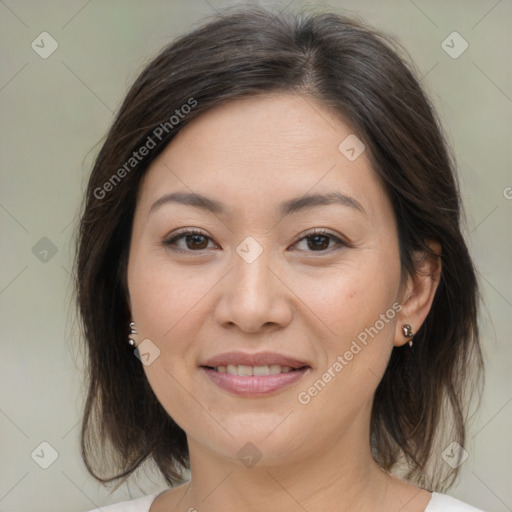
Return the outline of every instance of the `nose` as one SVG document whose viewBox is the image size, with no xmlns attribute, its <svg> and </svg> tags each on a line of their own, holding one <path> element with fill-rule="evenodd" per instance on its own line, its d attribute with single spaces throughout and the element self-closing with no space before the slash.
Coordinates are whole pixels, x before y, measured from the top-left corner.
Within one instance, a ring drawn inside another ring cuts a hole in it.
<svg viewBox="0 0 512 512">
<path fill-rule="evenodd" d="M 270 332 L 286 327 L 291 321 L 293 314 L 293 293 L 286 285 L 278 267 L 271 257 L 270 250 L 264 250 L 252 261 L 234 252 L 231 269 L 218 289 L 221 296 L 217 302 L 216 319 L 219 324 L 225 326 L 237 326 L 240 330 L 250 333 L 257 333 L 263 330 Z"/>
</svg>

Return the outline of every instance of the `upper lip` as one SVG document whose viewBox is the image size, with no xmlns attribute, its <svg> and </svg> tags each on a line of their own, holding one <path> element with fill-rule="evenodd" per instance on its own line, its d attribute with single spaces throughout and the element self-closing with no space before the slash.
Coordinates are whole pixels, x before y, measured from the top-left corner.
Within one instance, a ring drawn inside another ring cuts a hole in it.
<svg viewBox="0 0 512 512">
<path fill-rule="evenodd" d="M 217 355 L 205 361 L 201 365 L 215 368 L 220 366 L 235 365 L 257 366 L 272 365 L 289 366 L 293 368 L 300 368 L 306 366 L 310 366 L 307 363 L 294 358 L 277 353 L 269 352 L 252 353 L 254 354 L 233 351 Z"/>
</svg>

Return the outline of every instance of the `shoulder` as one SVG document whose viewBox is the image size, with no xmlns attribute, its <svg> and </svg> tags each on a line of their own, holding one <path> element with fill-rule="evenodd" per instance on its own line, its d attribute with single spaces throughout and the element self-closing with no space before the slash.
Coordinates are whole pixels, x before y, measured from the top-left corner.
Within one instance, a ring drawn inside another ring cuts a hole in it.
<svg viewBox="0 0 512 512">
<path fill-rule="evenodd" d="M 134 499 L 117 503 L 115 504 L 104 506 L 87 511 L 90 512 L 149 512 L 150 507 L 152 503 L 161 492 L 162 491 L 149 495 L 144 496 Z"/>
<path fill-rule="evenodd" d="M 426 512 L 485 512 L 480 509 L 474 507 L 455 498 L 445 494 L 434 492 L 433 491 L 431 499 L 425 511 Z"/>
</svg>

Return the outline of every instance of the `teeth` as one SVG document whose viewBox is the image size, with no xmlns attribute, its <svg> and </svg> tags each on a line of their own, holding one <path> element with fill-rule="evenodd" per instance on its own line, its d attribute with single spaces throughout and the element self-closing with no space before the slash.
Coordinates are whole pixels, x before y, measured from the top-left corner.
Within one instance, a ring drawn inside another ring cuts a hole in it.
<svg viewBox="0 0 512 512">
<path fill-rule="evenodd" d="M 289 366 L 273 365 L 252 366 L 242 365 L 230 365 L 224 366 L 219 366 L 214 369 L 220 373 L 227 373 L 232 375 L 245 376 L 256 376 L 273 375 L 293 371 L 293 368 Z"/>
<path fill-rule="evenodd" d="M 245 376 L 252 376 L 253 374 L 253 369 L 251 366 L 239 365 L 238 366 L 238 375 Z"/>
<path fill-rule="evenodd" d="M 254 366 L 253 369 L 253 375 L 259 376 L 268 375 L 270 374 L 270 367 L 265 365 L 263 366 Z"/>
</svg>

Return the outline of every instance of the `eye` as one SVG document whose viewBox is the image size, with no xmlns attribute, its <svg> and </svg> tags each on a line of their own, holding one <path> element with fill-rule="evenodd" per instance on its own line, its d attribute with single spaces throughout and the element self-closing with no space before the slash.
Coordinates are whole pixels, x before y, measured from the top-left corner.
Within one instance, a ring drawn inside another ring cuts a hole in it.
<svg viewBox="0 0 512 512">
<path fill-rule="evenodd" d="M 330 252 L 329 246 L 331 241 L 336 241 L 335 246 L 342 247 L 350 247 L 349 243 L 343 240 L 324 229 L 313 229 L 306 232 L 294 245 L 298 244 L 300 242 L 310 240 L 313 242 L 307 243 L 306 246 L 313 249 L 312 251 L 305 251 L 308 252 Z"/>
<path fill-rule="evenodd" d="M 208 241 L 212 239 L 202 231 L 185 229 L 169 239 L 162 241 L 164 245 L 171 248 L 171 250 L 178 252 L 199 252 L 207 249 Z M 333 247 L 329 248 L 331 241 L 335 241 L 335 246 L 351 247 L 349 243 L 342 240 L 328 231 L 321 229 L 313 229 L 306 232 L 294 245 L 305 240 L 312 240 L 312 243 L 308 243 L 307 247 L 313 250 L 305 252 L 325 252 Z M 177 242 L 183 239 L 185 240 L 185 248 L 178 246 Z"/>
<path fill-rule="evenodd" d="M 212 240 L 204 233 L 197 230 L 183 230 L 175 236 L 170 239 L 162 241 L 164 245 L 169 247 L 176 252 L 197 252 L 207 249 L 207 240 Z M 176 242 L 182 239 L 185 239 L 185 244 L 186 248 L 178 247 Z"/>
</svg>

